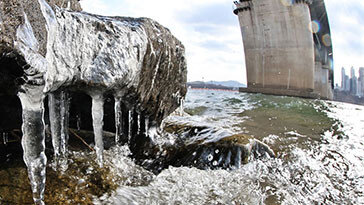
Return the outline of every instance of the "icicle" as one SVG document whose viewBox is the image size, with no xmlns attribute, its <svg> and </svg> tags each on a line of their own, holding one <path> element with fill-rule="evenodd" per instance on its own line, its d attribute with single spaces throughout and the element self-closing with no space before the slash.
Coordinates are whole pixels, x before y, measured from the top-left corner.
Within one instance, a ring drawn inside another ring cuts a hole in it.
<svg viewBox="0 0 364 205">
<path fill-rule="evenodd" d="M 51 129 L 52 138 L 52 142 L 54 150 L 54 155 L 57 162 L 58 163 L 59 158 L 66 157 L 68 152 L 68 130 L 69 108 L 69 101 L 68 94 L 63 91 L 57 91 L 49 94 L 49 113 Z"/>
<path fill-rule="evenodd" d="M 103 111 L 104 102 L 103 95 L 101 94 L 94 94 L 90 97 L 92 97 L 92 111 L 93 125 L 95 141 L 95 146 L 97 158 L 97 162 L 98 162 L 100 167 L 103 167 L 103 154 L 104 146 L 102 133 L 103 131 L 103 121 L 104 109 Z"/>
<path fill-rule="evenodd" d="M 133 110 L 129 110 L 128 113 L 128 126 L 129 124 L 128 131 L 128 141 L 129 145 L 132 138 L 134 133 L 133 130 L 134 123 L 133 122 L 133 118 L 134 114 Z"/>
<path fill-rule="evenodd" d="M 138 113 L 137 116 L 137 126 L 136 124 L 137 128 L 137 133 L 138 135 L 141 134 L 141 114 Z"/>
<path fill-rule="evenodd" d="M 67 6 L 67 10 L 71 10 L 71 3 L 72 2 L 68 1 Z"/>
<path fill-rule="evenodd" d="M 177 112 L 179 116 L 183 116 L 184 112 L 184 98 L 181 98 L 180 101 L 180 105 Z"/>
<path fill-rule="evenodd" d="M 3 141 L 4 145 L 8 145 L 7 144 L 9 140 L 8 139 L 8 133 L 4 132 L 3 134 L 2 132 Z"/>
<path fill-rule="evenodd" d="M 130 110 L 128 112 L 128 126 L 129 124 L 128 131 L 128 142 L 130 142 L 131 137 L 132 139 L 132 135 L 133 119 L 133 112 L 134 111 Z"/>
<path fill-rule="evenodd" d="M 120 142 L 121 137 L 123 132 L 122 121 L 122 114 L 121 103 L 121 99 L 116 97 L 115 98 L 115 126 L 116 130 L 115 141 L 116 144 L 119 144 Z"/>
<path fill-rule="evenodd" d="M 145 117 L 145 132 L 148 137 L 149 127 L 149 117 Z"/>
<path fill-rule="evenodd" d="M 46 167 L 47 159 L 45 153 L 45 138 L 44 111 L 44 106 L 43 101 L 44 97 L 42 93 L 42 88 L 36 87 L 26 86 L 28 87 L 23 87 L 23 91 L 18 93 L 18 96 L 21 102 L 22 108 L 22 121 L 23 119 L 22 130 L 23 134 L 22 141 L 22 145 L 24 152 L 23 158 L 26 165 L 28 169 L 28 175 L 30 180 L 35 204 L 43 204 L 46 176 Z"/>
<path fill-rule="evenodd" d="M 62 139 L 61 148 L 61 153 L 63 156 L 67 156 L 68 152 L 68 148 L 69 132 L 69 114 L 70 102 L 69 93 L 64 91 L 63 90 L 61 94 L 62 98 L 62 104 L 61 115 L 62 119 L 61 124 L 61 141 Z"/>
<path fill-rule="evenodd" d="M 57 160 L 60 155 L 61 139 L 61 115 L 60 117 L 61 110 L 60 112 L 61 106 L 61 101 L 60 96 L 54 93 L 51 93 L 48 100 L 50 124 L 52 138 L 52 142 L 54 150 L 54 156 Z"/>
</svg>

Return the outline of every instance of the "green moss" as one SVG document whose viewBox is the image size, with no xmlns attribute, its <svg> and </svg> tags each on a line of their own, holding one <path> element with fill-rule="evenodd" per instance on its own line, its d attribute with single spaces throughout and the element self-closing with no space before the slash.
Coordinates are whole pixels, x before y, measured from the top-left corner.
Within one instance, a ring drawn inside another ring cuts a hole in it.
<svg viewBox="0 0 364 205">
<path fill-rule="evenodd" d="M 225 143 L 238 144 L 243 146 L 244 145 L 249 144 L 250 140 L 255 139 L 252 136 L 244 134 L 237 134 L 227 137 L 224 138 L 219 141 L 219 143 Z"/>
</svg>

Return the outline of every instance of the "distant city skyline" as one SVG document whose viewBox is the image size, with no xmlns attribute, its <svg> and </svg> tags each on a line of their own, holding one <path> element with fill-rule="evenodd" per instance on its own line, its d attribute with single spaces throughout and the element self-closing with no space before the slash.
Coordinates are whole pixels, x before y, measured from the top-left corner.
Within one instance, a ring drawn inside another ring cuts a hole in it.
<svg viewBox="0 0 364 205">
<path fill-rule="evenodd" d="M 341 69 L 341 83 L 339 89 L 342 91 L 347 92 L 354 96 L 364 97 L 364 67 L 361 67 L 357 70 L 354 69 L 354 67 L 351 67 L 350 70 L 350 76 L 346 74 L 346 70 L 343 66 Z"/>
</svg>

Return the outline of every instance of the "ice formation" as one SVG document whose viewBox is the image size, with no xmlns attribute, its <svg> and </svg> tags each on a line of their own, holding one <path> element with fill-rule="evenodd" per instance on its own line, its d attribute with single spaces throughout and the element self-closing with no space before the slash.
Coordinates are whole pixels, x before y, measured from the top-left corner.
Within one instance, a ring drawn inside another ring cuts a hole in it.
<svg viewBox="0 0 364 205">
<path fill-rule="evenodd" d="M 43 204 L 43 200 L 45 187 L 45 179 L 46 167 L 47 159 L 45 155 L 45 130 L 43 118 L 44 114 L 43 96 L 41 90 L 34 86 L 24 86 L 23 88 L 24 90 L 18 94 L 22 105 L 23 114 L 23 121 L 22 130 L 23 134 L 22 141 L 22 145 L 24 152 L 23 158 L 25 163 L 28 168 L 28 173 L 33 193 L 33 199 L 36 204 Z"/>
<path fill-rule="evenodd" d="M 103 109 L 104 101 L 103 97 L 101 93 L 96 93 L 92 94 L 92 113 L 93 125 L 95 140 L 95 146 L 97 157 L 97 161 L 101 168 L 103 165 L 103 154 L 104 146 L 102 133 L 103 129 L 103 119 L 104 111 Z"/>
<path fill-rule="evenodd" d="M 54 154 L 56 159 L 63 157 L 67 157 L 67 153 L 68 145 L 67 147 L 68 139 L 68 126 L 69 104 L 69 100 L 67 92 L 63 91 L 56 91 L 48 95 L 48 100 L 49 114 L 51 130 L 53 149 L 54 147 Z"/>
<path fill-rule="evenodd" d="M 116 143 L 125 143 L 135 135 L 147 133 L 150 125 L 160 124 L 163 119 L 177 108 L 186 92 L 186 64 L 183 46 L 167 29 L 150 19 L 145 18 L 105 17 L 79 12 L 70 11 L 70 1 L 67 9 L 61 9 L 54 5 L 50 6 L 45 0 L 38 0 L 42 16 L 45 18 L 47 34 L 45 56 L 40 51 L 42 46 L 36 36 L 40 33 L 35 30 L 35 23 L 27 18 L 26 12 L 21 16 L 24 20 L 21 25 L 17 27 L 14 42 L 15 51 L 24 58 L 26 64 L 22 78 L 24 82 L 19 88 L 18 95 L 21 102 L 23 113 L 23 135 L 22 144 L 24 151 L 24 160 L 27 165 L 32 188 L 34 201 L 38 204 L 43 204 L 43 200 L 45 185 L 45 171 L 47 160 L 45 153 L 44 99 L 48 99 L 50 126 L 55 159 L 67 157 L 67 150 L 69 115 L 70 103 L 68 93 L 76 91 L 86 93 L 92 98 L 92 116 L 95 141 L 96 158 L 99 165 L 103 167 L 103 135 L 104 96 L 113 95 L 115 99 L 115 113 Z"/>
<path fill-rule="evenodd" d="M 122 136 L 123 131 L 122 122 L 123 122 L 122 119 L 123 114 L 121 109 L 121 99 L 116 97 L 115 100 L 115 125 L 116 129 L 115 138 L 115 143 L 118 144 L 119 144 L 120 141 Z"/>
</svg>

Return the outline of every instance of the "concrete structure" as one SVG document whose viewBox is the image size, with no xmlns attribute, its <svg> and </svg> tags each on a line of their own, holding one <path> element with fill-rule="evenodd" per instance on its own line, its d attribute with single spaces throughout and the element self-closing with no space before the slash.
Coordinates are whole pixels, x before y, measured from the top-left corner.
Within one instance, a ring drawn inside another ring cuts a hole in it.
<svg viewBox="0 0 364 205">
<path fill-rule="evenodd" d="M 247 72 L 248 88 L 240 90 L 244 92 L 257 92 L 269 94 L 286 95 L 315 98 L 321 98 L 332 99 L 333 76 L 332 67 L 332 50 L 330 34 L 326 12 L 323 0 L 317 0 L 313 2 L 306 0 L 242 0 L 234 2 L 236 6 L 234 13 L 238 15 L 243 39 Z"/>
</svg>

